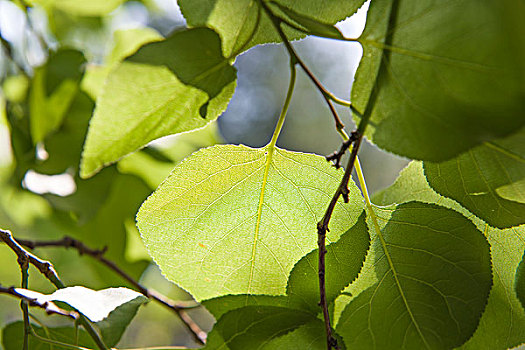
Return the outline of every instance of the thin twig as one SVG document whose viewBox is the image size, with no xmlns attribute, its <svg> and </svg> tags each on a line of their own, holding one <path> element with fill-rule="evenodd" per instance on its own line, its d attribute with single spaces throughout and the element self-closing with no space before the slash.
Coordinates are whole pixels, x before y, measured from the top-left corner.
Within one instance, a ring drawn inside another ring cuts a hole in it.
<svg viewBox="0 0 525 350">
<path fill-rule="evenodd" d="M 289 54 L 293 59 L 295 63 L 299 64 L 304 71 L 321 93 L 327 104 L 332 114 L 338 131 L 344 133 L 344 125 L 339 116 L 332 102 L 332 101 L 346 106 L 351 106 L 350 102 L 345 101 L 338 98 L 326 89 L 310 70 L 298 55 L 283 31 L 281 27 L 281 23 L 284 23 L 282 19 L 274 15 L 271 10 L 264 1 L 259 0 L 260 4 L 270 18 L 270 19 L 284 44 Z"/>
<path fill-rule="evenodd" d="M 53 266 L 49 261 L 43 260 L 23 248 L 13 237 L 10 231 L 0 229 L 0 237 L 11 249 L 17 255 L 18 259 L 23 261 L 25 259 L 31 264 L 35 266 L 53 285 L 59 289 L 66 287 L 60 279 Z M 100 336 L 96 331 L 88 320 L 81 314 L 79 314 L 78 322 L 81 324 L 91 337 L 100 350 L 109 350 Z"/>
<path fill-rule="evenodd" d="M 327 161 L 332 161 L 335 168 L 338 169 L 341 167 L 341 161 L 342 157 L 346 151 L 347 150 L 348 150 L 357 137 L 357 132 L 352 132 L 349 138 L 343 141 L 343 142 L 339 150 L 334 152 L 331 154 L 325 157 Z"/>
<path fill-rule="evenodd" d="M 125 279 L 139 291 L 143 295 L 158 302 L 176 313 L 198 343 L 205 344 L 206 340 L 206 334 L 195 322 L 184 309 L 195 308 L 198 304 L 189 306 L 179 302 L 175 302 L 162 294 L 152 289 L 147 288 L 139 283 L 128 274 L 117 266 L 114 262 L 104 257 L 107 248 L 99 250 L 93 249 L 87 246 L 83 242 L 67 236 L 59 240 L 51 241 L 41 241 L 17 240 L 20 244 L 30 249 L 34 249 L 38 247 L 56 247 L 73 248 L 77 250 L 80 255 L 88 255 L 94 258 Z"/>
<path fill-rule="evenodd" d="M 78 319 L 79 315 L 76 311 L 68 311 L 58 307 L 55 303 L 46 301 L 47 302 L 39 302 L 37 299 L 26 296 L 23 292 L 18 289 L 14 287 L 4 287 L 0 285 L 0 294 L 7 294 L 19 299 L 23 302 L 32 307 L 37 307 L 45 310 L 48 315 L 54 314 L 64 316 L 75 320 Z"/>
</svg>

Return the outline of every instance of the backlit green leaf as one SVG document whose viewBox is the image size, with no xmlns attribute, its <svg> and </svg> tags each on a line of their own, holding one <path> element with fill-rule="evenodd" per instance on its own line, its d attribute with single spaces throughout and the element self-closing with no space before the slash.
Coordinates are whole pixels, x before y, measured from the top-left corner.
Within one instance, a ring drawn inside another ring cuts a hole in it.
<svg viewBox="0 0 525 350">
<path fill-rule="evenodd" d="M 189 26 L 209 26 L 218 32 L 223 42 L 223 51 L 226 57 L 238 54 L 256 45 L 272 42 L 281 42 L 279 36 L 268 17 L 260 7 L 257 0 L 180 0 L 179 4 L 183 14 Z M 286 0 L 273 1 L 298 14 L 310 18 L 315 21 L 332 25 L 354 14 L 365 0 L 351 0 L 342 2 L 337 0 L 304 0 L 300 1 Z M 290 40 L 298 39 L 305 36 L 301 31 L 284 28 Z"/>
<path fill-rule="evenodd" d="M 514 189 L 515 183 L 525 179 L 525 130 L 506 138 L 485 143 L 451 160 L 441 163 L 424 162 L 425 174 L 430 185 L 439 193 L 455 200 L 476 215 L 492 226 L 500 228 L 507 228 L 525 223 L 525 203 L 517 201 L 500 196 L 501 187 L 510 185 L 510 189 Z M 521 195 L 525 196 L 525 193 L 513 192 L 513 195 L 519 199 Z"/>
<path fill-rule="evenodd" d="M 202 127 L 216 118 L 226 107 L 235 87 L 235 70 L 221 54 L 219 37 L 212 31 L 204 28 L 198 28 L 176 32 L 165 41 L 146 45 L 136 54 L 113 70 L 108 77 L 101 94 L 97 99 L 97 104 L 90 126 L 84 149 L 81 170 L 81 177 L 89 177 L 103 167 L 144 146 L 150 141 L 166 135 L 184 132 Z"/>
<path fill-rule="evenodd" d="M 456 1 L 414 0 L 378 0 L 371 2 L 365 30 L 360 39 L 364 47 L 364 53 L 352 91 L 352 103 L 361 113 L 372 114 L 367 134 L 373 142 L 383 149 L 411 158 L 438 161 L 446 160 L 472 147 L 513 132 L 525 124 L 525 87 L 523 83 L 525 68 L 521 54 L 525 46 L 523 42 L 523 16 L 508 16 L 511 12 L 518 13 L 524 8 L 517 0 L 497 1 L 460 0 Z"/>
<path fill-rule="evenodd" d="M 316 226 L 340 181 L 341 172 L 334 169 L 322 157 L 276 149 L 274 153 L 270 148 L 253 149 L 242 146 L 215 146 L 195 153 L 174 168 L 172 173 L 157 190 L 142 206 L 137 216 L 138 227 L 150 253 L 162 270 L 166 277 L 188 291 L 198 300 L 208 299 L 227 294 L 264 294 L 275 295 L 284 294 L 289 274 L 296 262 L 316 247 L 317 235 Z M 350 204 L 339 202 L 336 206 L 328 237 L 329 241 L 335 241 L 350 227 L 355 223 L 363 207 L 362 199 L 355 185 L 350 183 Z"/>
<path fill-rule="evenodd" d="M 466 218 L 453 210 L 435 205 L 418 202 L 409 202 L 397 206 L 390 219 L 374 243 L 378 245 L 375 266 L 379 282 L 353 299 L 343 312 L 336 329 L 348 346 L 363 349 L 448 349 L 462 345 L 474 333 L 486 304 L 492 283 L 489 245 L 481 232 Z"/>
</svg>

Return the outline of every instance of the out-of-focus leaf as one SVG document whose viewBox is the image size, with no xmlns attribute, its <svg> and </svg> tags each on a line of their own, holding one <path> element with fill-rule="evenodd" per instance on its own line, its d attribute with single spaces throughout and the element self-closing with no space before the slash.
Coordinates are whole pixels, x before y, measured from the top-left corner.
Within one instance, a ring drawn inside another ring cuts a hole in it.
<svg viewBox="0 0 525 350">
<path fill-rule="evenodd" d="M 364 53 L 352 89 L 352 103 L 358 111 L 371 117 L 367 135 L 374 143 L 385 150 L 411 158 L 435 161 L 443 161 L 484 142 L 508 135 L 525 124 L 525 69 L 523 53 L 525 49 L 523 18 L 524 5 L 522 1 L 510 0 L 491 0 L 487 1 L 465 0 L 442 2 L 431 0 L 376 0 L 371 2 L 365 29 L 360 39 L 364 47 Z"/>
<path fill-rule="evenodd" d="M 78 84 L 83 73 L 83 66 L 85 59 L 81 52 L 68 49 L 59 51 L 49 58 L 48 62 L 43 66 L 36 69 L 32 80 L 29 98 L 31 135 L 32 139 L 35 144 L 43 140 L 50 133 L 56 130 L 61 124 L 78 90 Z"/>
<path fill-rule="evenodd" d="M 95 349 L 96 345 L 88 334 L 82 329 L 76 329 L 72 327 L 53 327 L 43 328 L 36 325 L 32 325 L 35 332 L 40 336 L 49 339 L 69 344 Z M 8 324 L 2 331 L 2 341 L 4 350 L 19 350 L 23 348 L 24 323 L 20 321 Z M 45 342 L 41 341 L 37 338 L 30 335 L 28 347 L 31 350 L 52 350 L 57 349 L 57 347 Z"/>
<path fill-rule="evenodd" d="M 464 216 L 448 208 L 419 202 L 409 202 L 397 206 L 391 217 L 375 242 L 380 248 L 376 249 L 375 267 L 379 282 L 354 298 L 343 312 L 336 329 L 348 346 L 363 349 L 450 349 L 461 345 L 470 338 L 476 329 L 486 304 L 492 284 L 490 248 L 485 236 Z"/>
<path fill-rule="evenodd" d="M 71 15 L 80 16 L 102 16 L 109 13 L 115 9 L 126 0 L 91 0 L 87 1 L 69 0 L 30 0 L 27 2 L 37 4 L 45 8 L 54 8 L 65 12 Z"/>
<path fill-rule="evenodd" d="M 29 81 L 27 77 L 23 75 L 17 75 L 15 76 L 11 76 L 6 78 L 3 83 L 2 87 L 2 91 L 6 99 L 11 102 L 20 103 L 24 101 L 26 97 L 29 86 Z"/>
<path fill-rule="evenodd" d="M 142 206 L 137 216 L 138 227 L 150 253 L 162 270 L 166 277 L 191 293 L 198 301 L 228 294 L 264 294 L 275 295 L 284 294 L 289 274 L 296 262 L 316 247 L 316 226 L 326 209 L 326 201 L 330 199 L 339 184 L 341 172 L 334 169 L 322 158 L 315 155 L 268 148 L 253 149 L 242 146 L 222 145 L 208 148 L 195 153 L 175 167 L 172 173 Z M 337 202 L 327 239 L 335 241 L 356 222 L 363 207 L 362 197 L 352 181 L 349 187 L 350 203 Z"/>
<path fill-rule="evenodd" d="M 180 0 L 179 5 L 189 26 L 207 26 L 215 29 L 221 37 L 223 44 L 223 51 L 226 57 L 238 54 L 256 45 L 273 42 L 280 42 L 281 40 L 270 20 L 256 0 L 239 0 L 235 1 L 223 0 Z M 332 25 L 354 14 L 365 0 L 351 0 L 342 2 L 338 0 L 304 0 L 300 1 L 288 0 L 274 1 L 283 7 L 303 16 L 310 18 L 315 21 Z M 290 40 L 302 38 L 306 35 L 299 31 L 284 27 L 285 32 Z"/>
<path fill-rule="evenodd" d="M 525 223 L 525 193 L 514 192 L 513 196 L 521 201 L 510 200 L 499 195 L 498 189 L 504 186 L 511 186 L 503 191 L 513 190 L 516 182 L 525 180 L 525 129 L 506 138 L 488 142 L 446 162 L 438 163 L 424 162 L 425 175 L 431 187 L 439 193 L 453 199 L 492 226 L 499 228 L 507 228 Z"/>
<path fill-rule="evenodd" d="M 91 122 L 84 149 L 81 170 L 81 177 L 89 177 L 103 167 L 144 146 L 150 141 L 165 135 L 180 133 L 202 127 L 216 118 L 226 107 L 235 87 L 235 70 L 222 55 L 219 36 L 211 30 L 203 27 L 176 32 L 164 41 L 148 44 L 112 71 L 105 84 L 102 93 L 97 100 L 97 106 Z"/>
<path fill-rule="evenodd" d="M 412 162 L 401 173 L 398 179 L 392 186 L 374 197 L 374 202 L 381 205 L 386 205 L 394 203 L 401 203 L 413 200 L 435 203 L 457 210 L 470 218 L 485 235 L 491 246 L 493 277 L 493 284 L 486 307 L 478 328 L 471 339 L 460 349 L 506 349 L 522 344 L 525 331 L 525 313 L 520 304 L 514 287 L 515 279 L 515 272 L 522 258 L 525 247 L 525 225 L 504 230 L 492 228 L 484 222 L 472 215 L 455 201 L 441 196 L 432 190 L 425 179 L 422 162 Z"/>
<path fill-rule="evenodd" d="M 326 270 L 325 278 L 326 282 L 326 297 L 328 304 L 332 303 L 345 287 L 351 283 L 358 276 L 364 261 L 370 242 L 370 238 L 365 220 L 366 216 L 364 210 L 356 224 L 345 232 L 338 241 L 327 246 L 327 250 L 325 258 Z M 319 312 L 320 309 L 318 305 L 319 299 L 318 248 L 305 256 L 296 264 L 290 274 L 287 287 L 287 294 L 293 306 L 315 312 Z"/>
</svg>

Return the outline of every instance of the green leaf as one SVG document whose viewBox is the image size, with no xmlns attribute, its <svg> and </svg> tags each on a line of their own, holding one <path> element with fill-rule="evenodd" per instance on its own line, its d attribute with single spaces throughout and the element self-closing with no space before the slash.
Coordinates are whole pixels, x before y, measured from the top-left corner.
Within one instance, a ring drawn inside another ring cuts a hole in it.
<svg viewBox="0 0 525 350">
<path fill-rule="evenodd" d="M 43 66 L 36 69 L 31 86 L 29 98 L 30 118 L 30 127 L 32 140 L 35 144 L 41 141 L 50 133 L 56 130 L 61 124 L 78 90 L 78 84 L 83 73 L 83 66 L 85 59 L 82 53 L 74 50 L 67 49 L 61 50 L 49 58 L 48 62 Z"/>
<path fill-rule="evenodd" d="M 460 0 L 443 3 L 432 0 L 378 0 L 371 2 L 366 27 L 360 39 L 365 49 L 352 90 L 352 101 L 357 110 L 371 117 L 366 135 L 377 145 L 385 150 L 411 158 L 435 161 L 443 161 L 484 142 L 507 135 L 525 125 L 525 88 L 523 84 L 525 65 L 520 53 L 524 51 L 522 17 L 508 14 L 524 8 L 517 0 L 497 1 Z"/>
<path fill-rule="evenodd" d="M 207 350 L 228 348 L 232 350 L 241 349 L 258 349 L 271 340 L 287 333 L 301 326 L 316 320 L 315 315 L 305 311 L 280 307 L 266 306 L 249 306 L 231 311 L 222 316 L 215 326 L 210 334 L 210 339 L 214 339 L 218 334 L 223 341 L 218 344 L 211 342 L 204 348 Z"/>
<path fill-rule="evenodd" d="M 227 294 L 264 294 L 275 295 L 284 294 L 289 274 L 296 262 L 316 247 L 317 234 L 316 226 L 326 210 L 326 206 L 339 184 L 341 172 L 334 169 L 322 157 L 270 148 L 253 149 L 242 146 L 227 145 L 208 148 L 195 153 L 174 168 L 171 174 L 148 200 L 144 202 L 137 216 L 138 227 L 149 251 L 167 278 L 188 291 L 198 300 L 208 299 Z M 363 207 L 362 199 L 356 186 L 350 183 L 350 203 L 337 202 L 328 237 L 329 241 L 335 241 L 350 227 L 355 223 Z"/>
<path fill-rule="evenodd" d="M 162 40 L 163 38 L 158 32 L 148 27 L 144 28 L 136 28 L 124 30 L 118 30 L 113 33 L 113 45 L 111 50 L 105 58 L 105 65 L 88 65 L 81 83 L 81 88 L 94 100 L 101 94 L 102 88 L 107 77 L 115 66 L 127 57 L 133 54 L 142 46 L 147 43 Z"/>
<path fill-rule="evenodd" d="M 357 296 L 344 310 L 336 329 L 348 346 L 352 345 L 361 349 L 449 349 L 459 346 L 471 337 L 476 329 L 486 304 L 492 283 L 490 252 L 490 247 L 482 233 L 466 218 L 453 210 L 435 205 L 418 202 L 409 202 L 397 206 L 390 219 L 376 240 L 376 244 L 380 245 L 375 262 L 378 283 Z"/>
<path fill-rule="evenodd" d="M 499 228 L 507 228 L 525 223 L 525 204 L 502 197 L 498 194 L 498 189 L 503 186 L 510 185 L 514 187 L 513 183 L 525 179 L 525 130 L 503 139 L 485 143 L 451 160 L 441 163 L 424 162 L 425 174 L 429 183 L 438 193 L 456 200 L 463 206 L 492 226 Z M 516 191 L 515 196 L 519 197 L 520 193 Z"/>
<path fill-rule="evenodd" d="M 96 346 L 89 335 L 82 329 L 78 329 L 78 341 L 76 341 L 77 337 L 77 330 L 72 327 L 53 327 L 43 328 L 32 324 L 32 326 L 35 332 L 40 336 L 49 339 L 69 344 L 95 349 Z M 19 350 L 23 348 L 24 323 L 21 321 L 17 321 L 6 326 L 2 332 L 2 341 L 4 350 Z M 42 341 L 33 336 L 29 336 L 29 341 L 28 348 L 31 350 L 56 350 L 58 347 Z"/>
<path fill-rule="evenodd" d="M 165 40 L 160 42 L 150 43 L 144 46 L 136 53 L 127 59 L 127 61 L 139 63 L 164 66 L 170 69 L 183 84 L 195 87 L 207 93 L 210 100 L 218 96 L 224 88 L 236 80 L 236 71 L 222 54 L 220 37 L 212 30 L 208 28 L 194 28 L 176 32 Z M 206 113 L 201 113 L 202 118 L 206 118 Z"/>
<path fill-rule="evenodd" d="M 29 86 L 29 82 L 28 78 L 24 75 L 16 75 L 5 78 L 1 87 L 3 95 L 4 95 L 6 100 L 11 102 L 20 103 L 24 102 L 26 98 L 27 93 Z M 4 106 L 2 109 L 6 108 Z"/>
<path fill-rule="evenodd" d="M 281 42 L 280 38 L 270 20 L 261 8 L 257 0 L 239 0 L 235 1 L 223 0 L 182 0 L 178 2 L 182 12 L 189 26 L 208 26 L 217 31 L 221 37 L 223 44 L 223 52 L 226 57 L 232 57 L 256 45 L 273 42 Z M 365 0 L 340 1 L 336 0 L 305 0 L 301 1 L 285 0 L 274 1 L 274 2 L 304 18 L 309 18 L 314 21 L 332 25 L 354 14 Z M 304 33 L 285 27 L 285 32 L 290 40 L 294 40 L 304 37 Z"/>
<path fill-rule="evenodd" d="M 212 31 L 204 28 L 197 28 L 177 32 L 165 41 L 147 45 L 111 72 L 97 101 L 97 105 L 90 126 L 84 149 L 81 168 L 81 176 L 85 178 L 91 176 L 103 167 L 144 146 L 149 142 L 160 137 L 192 130 L 202 127 L 216 118 L 224 111 L 235 87 L 235 70 L 221 54 L 219 37 Z"/>
<path fill-rule="evenodd" d="M 284 20 L 291 20 L 292 24 L 297 25 L 303 29 L 309 34 L 322 37 L 337 39 L 344 39 L 344 37 L 340 31 L 335 26 L 321 22 L 310 17 L 300 14 L 293 10 L 282 5 L 275 1 L 271 1 L 268 3 L 274 5 L 285 14 Z"/>
<path fill-rule="evenodd" d="M 430 188 L 425 178 L 421 162 L 412 162 L 401 173 L 399 177 L 391 187 L 374 197 L 374 202 L 383 205 L 394 203 L 401 203 L 412 200 L 418 200 L 430 203 L 436 203 L 459 211 L 474 221 L 478 228 L 484 232 L 491 246 L 493 275 L 493 286 L 490 293 L 488 302 L 478 328 L 472 338 L 460 349 L 506 349 L 523 343 L 525 331 L 525 312 L 521 307 L 514 288 L 515 278 L 515 272 L 521 260 L 525 246 L 525 225 L 504 230 L 495 229 L 490 227 L 485 223 L 469 213 L 455 201 L 441 196 Z"/>
<path fill-rule="evenodd" d="M 518 266 L 518 267 L 516 271 L 516 275 L 515 284 L 516 294 L 524 309 L 525 307 L 525 262 L 524 264 L 525 259 L 522 259 Z M 525 253 L 524 256 L 525 258 Z"/>
<path fill-rule="evenodd" d="M 213 315 L 216 320 L 218 320 L 225 314 L 230 311 L 248 306 L 264 306 L 289 307 L 289 301 L 288 297 L 284 296 L 254 295 L 242 294 L 244 295 L 227 295 L 203 301 L 202 305 L 204 305 L 209 312 Z"/>
<path fill-rule="evenodd" d="M 521 203 L 525 203 L 525 178 L 497 188 L 496 187 L 496 192 L 500 197 L 508 200 L 517 202 Z"/>
<path fill-rule="evenodd" d="M 45 8 L 55 8 L 65 12 L 71 15 L 80 16 L 102 16 L 109 13 L 115 9 L 126 0 L 92 0 L 88 1 L 68 0 L 29 0 L 30 3 L 37 4 Z"/>
<path fill-rule="evenodd" d="M 326 281 L 326 296 L 328 304 L 332 303 L 341 293 L 344 288 L 357 278 L 363 264 L 370 243 L 370 239 L 366 222 L 366 215 L 364 210 L 356 224 L 343 234 L 338 241 L 327 246 L 326 261 L 326 273 L 325 277 Z M 293 305 L 317 313 L 320 309 L 318 305 L 319 297 L 318 254 L 319 250 L 316 249 L 305 256 L 295 265 L 288 280 L 287 293 Z"/>
<path fill-rule="evenodd" d="M 326 349 L 326 345 L 325 324 L 319 319 L 318 319 L 301 326 L 287 334 L 272 340 L 265 344 L 260 350 L 322 350 Z M 345 349 L 343 341 L 336 335 L 338 341 L 338 345 L 341 350 Z"/>
</svg>

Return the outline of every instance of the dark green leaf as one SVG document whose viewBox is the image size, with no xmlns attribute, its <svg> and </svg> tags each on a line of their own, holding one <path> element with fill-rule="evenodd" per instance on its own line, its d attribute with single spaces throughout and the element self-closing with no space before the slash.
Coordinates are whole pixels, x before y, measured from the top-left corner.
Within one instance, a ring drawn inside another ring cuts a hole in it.
<svg viewBox="0 0 525 350">
<path fill-rule="evenodd" d="M 238 0 L 234 1 L 224 0 L 180 0 L 179 4 L 182 12 L 189 26 L 206 26 L 214 28 L 220 34 L 223 44 L 223 51 L 226 57 L 236 55 L 256 45 L 272 42 L 281 42 L 280 38 L 268 17 L 260 7 L 257 0 Z M 363 4 L 365 0 L 351 0 L 342 2 L 338 0 L 304 0 L 300 1 L 288 0 L 280 0 L 275 2 L 287 9 L 317 22 L 332 25 L 352 15 Z M 304 33 L 288 28 L 284 29 L 290 41 L 304 37 Z"/>
<path fill-rule="evenodd" d="M 515 284 L 516 294 L 522 305 L 524 309 L 525 307 L 525 255 L 524 253 L 524 257 L 521 262 L 520 262 L 516 271 L 516 277 Z"/>
<path fill-rule="evenodd" d="M 254 295 L 249 295 L 228 295 L 207 300 L 202 303 L 211 314 L 218 320 L 226 313 L 233 310 L 248 306 L 270 306 L 287 307 L 289 302 L 288 298 L 284 296 Z"/>
<path fill-rule="evenodd" d="M 334 26 L 326 23 L 321 22 L 317 20 L 299 13 L 287 7 L 282 5 L 275 1 L 271 1 L 268 3 L 275 5 L 281 11 L 285 14 L 284 19 L 290 21 L 291 19 L 291 23 L 305 30 L 309 34 L 317 36 L 330 38 L 337 39 L 344 39 L 344 37 L 340 31 Z"/>
<path fill-rule="evenodd" d="M 74 327 L 43 328 L 35 325 L 31 325 L 38 335 L 45 338 L 70 344 L 95 349 L 96 347 L 91 338 L 83 329 L 78 329 L 78 342 L 76 342 L 77 336 L 77 331 Z M 2 332 L 2 342 L 5 350 L 19 350 L 23 349 L 22 343 L 23 345 L 24 324 L 21 320 L 10 324 L 5 327 Z M 52 350 L 57 349 L 57 347 L 41 341 L 33 336 L 29 336 L 29 350 Z"/>
<path fill-rule="evenodd" d="M 208 350 L 226 348 L 233 350 L 257 349 L 273 339 L 283 335 L 301 326 L 316 320 L 315 316 L 308 312 L 281 307 L 267 306 L 248 306 L 225 313 L 216 324 L 210 335 L 212 339 L 218 336 L 223 340 L 222 344 L 213 342 L 210 343 L 204 348 Z"/>
<path fill-rule="evenodd" d="M 497 190 L 504 186 L 512 186 L 517 182 L 525 179 L 525 130 L 504 139 L 488 142 L 469 151 L 451 160 L 441 163 L 424 162 L 425 174 L 430 185 L 439 193 L 453 199 L 492 226 L 499 228 L 507 228 L 525 223 L 525 203 L 503 198 Z M 514 196 L 525 195 L 515 191 Z"/>
<path fill-rule="evenodd" d="M 352 300 L 341 316 L 337 329 L 347 344 L 362 349 L 450 349 L 461 345 L 470 338 L 476 329 L 486 304 L 492 283 L 490 249 L 485 237 L 468 219 L 453 210 L 435 205 L 418 202 L 410 202 L 398 205 L 376 242 L 379 246 L 375 264 L 378 282 Z"/>
<path fill-rule="evenodd" d="M 83 72 L 85 59 L 82 53 L 74 50 L 67 49 L 65 50 L 60 50 L 49 58 L 48 62 L 43 66 L 36 69 L 32 80 L 29 98 L 30 114 L 30 122 L 32 139 L 35 144 L 41 141 L 50 133 L 59 128 L 78 90 L 78 85 Z"/>
<path fill-rule="evenodd" d="M 392 186 L 374 197 L 376 203 L 383 205 L 395 203 L 401 203 L 412 200 L 418 200 L 430 203 L 437 203 L 461 212 L 475 222 L 479 230 L 483 230 L 491 246 L 493 275 L 493 285 L 486 308 L 480 321 L 480 325 L 472 337 L 461 349 L 477 350 L 482 349 L 507 349 L 523 343 L 525 331 L 525 312 L 521 307 L 515 291 L 515 272 L 521 260 L 525 246 L 525 225 L 505 230 L 494 229 L 471 214 L 453 200 L 440 196 L 429 187 L 424 175 L 422 163 L 412 161 L 406 169 L 401 172 L 400 176 Z"/>
<path fill-rule="evenodd" d="M 525 124 L 525 88 L 523 82 L 525 71 L 524 59 L 521 55 L 525 47 L 524 41 L 523 16 L 508 14 L 523 11 L 523 7 L 519 0 L 490 1 L 466 0 L 450 1 L 445 3 L 432 0 L 376 0 L 371 3 L 365 30 L 360 39 L 364 47 L 364 53 L 352 90 L 352 103 L 363 114 L 370 114 L 371 118 L 367 134 L 376 145 L 391 152 L 412 158 L 436 161 L 446 160 L 472 147 L 493 139 L 507 135 Z"/>
<path fill-rule="evenodd" d="M 326 349 L 326 343 L 325 326 L 322 320 L 318 319 L 297 328 L 289 333 L 274 339 L 265 344 L 260 350 L 322 350 Z M 343 350 L 347 348 L 344 345 L 343 340 L 336 335 L 336 338 L 338 342 L 339 349 Z"/>
<path fill-rule="evenodd" d="M 342 290 L 356 278 L 363 264 L 369 245 L 370 239 L 365 219 L 367 215 L 363 212 L 356 224 L 342 235 L 338 241 L 327 246 L 326 261 L 326 297 L 329 304 L 334 301 L 336 297 L 340 295 Z M 319 299 L 319 289 L 318 285 L 319 281 L 318 268 L 318 248 L 305 256 L 296 264 L 291 272 L 288 280 L 287 293 L 292 305 L 315 313 L 321 311 L 318 305 Z"/>
</svg>

